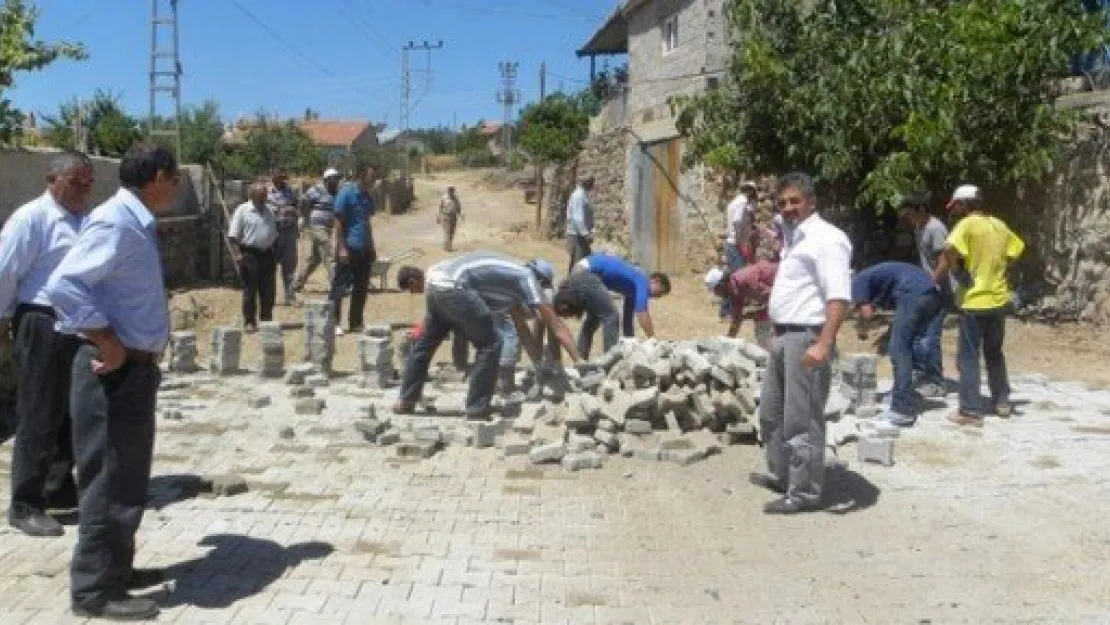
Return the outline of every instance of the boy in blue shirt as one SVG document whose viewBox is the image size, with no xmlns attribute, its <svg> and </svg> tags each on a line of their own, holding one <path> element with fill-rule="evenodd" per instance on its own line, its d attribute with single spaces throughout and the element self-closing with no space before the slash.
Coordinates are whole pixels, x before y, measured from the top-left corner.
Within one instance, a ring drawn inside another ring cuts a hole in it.
<svg viewBox="0 0 1110 625">
<path fill-rule="evenodd" d="M 578 262 L 574 267 L 575 272 L 588 271 L 597 277 L 608 291 L 619 294 L 623 297 L 622 334 L 626 337 L 633 337 L 635 333 L 633 318 L 638 320 L 646 337 L 651 338 L 655 335 L 649 308 L 649 299 L 667 295 L 671 290 L 671 282 L 666 274 L 657 272 L 647 275 L 636 266 L 618 257 L 605 254 L 592 254 Z M 593 335 L 604 320 L 596 315 L 587 313 L 582 326 L 578 343 L 579 351 L 583 358 L 587 358 Z"/>
<path fill-rule="evenodd" d="M 336 249 L 337 269 L 329 297 L 332 302 L 337 323 L 336 334 L 343 334 L 340 326 L 342 301 L 347 289 L 351 288 L 351 300 L 348 315 L 348 326 L 351 332 L 360 332 L 363 326 L 363 314 L 368 289 L 371 265 L 377 259 L 370 221 L 375 212 L 374 202 L 370 195 L 376 176 L 376 169 L 372 166 L 366 165 L 360 168 L 357 183 L 344 186 L 337 194 L 335 204 L 336 228 Z"/>
</svg>

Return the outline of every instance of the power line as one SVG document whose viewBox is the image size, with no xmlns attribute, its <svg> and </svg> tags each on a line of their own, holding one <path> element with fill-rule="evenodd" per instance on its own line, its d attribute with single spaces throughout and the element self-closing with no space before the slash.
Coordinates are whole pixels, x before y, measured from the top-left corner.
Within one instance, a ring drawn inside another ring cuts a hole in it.
<svg viewBox="0 0 1110 625">
<path fill-rule="evenodd" d="M 348 2 L 344 5 L 350 10 L 346 13 L 340 6 L 340 13 L 344 13 L 350 20 L 353 25 L 380 54 L 390 60 L 396 60 L 396 55 L 393 53 L 384 45 L 378 40 L 384 40 L 385 38 L 372 28 L 368 22 L 364 21 L 358 13 L 356 8 L 352 2 Z"/>
<path fill-rule="evenodd" d="M 436 0 L 436 3 L 442 5 L 446 8 L 474 12 L 481 15 L 492 13 L 507 15 L 512 15 L 537 19 L 549 20 L 580 21 L 595 21 L 595 18 L 582 16 L 578 17 L 546 13 L 539 13 L 525 10 L 511 9 L 503 7 L 493 7 L 483 4 L 467 2 L 461 2 L 457 0 Z M 424 0 L 429 4 L 431 0 Z M 412 1 L 406 0 L 406 3 Z"/>
</svg>

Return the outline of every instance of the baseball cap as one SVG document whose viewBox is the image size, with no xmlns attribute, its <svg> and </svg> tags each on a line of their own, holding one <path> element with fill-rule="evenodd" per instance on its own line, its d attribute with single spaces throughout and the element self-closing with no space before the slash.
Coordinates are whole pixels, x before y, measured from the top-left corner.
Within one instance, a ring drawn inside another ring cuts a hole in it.
<svg viewBox="0 0 1110 625">
<path fill-rule="evenodd" d="M 713 291 L 721 282 L 725 276 L 725 272 L 718 267 L 712 267 L 707 273 L 703 279 L 708 290 Z"/>
<path fill-rule="evenodd" d="M 970 200 L 977 200 L 981 199 L 980 191 L 978 186 L 968 184 L 957 187 L 947 205 L 947 209 L 951 210 L 955 202 Z"/>
<path fill-rule="evenodd" d="M 740 190 L 750 189 L 753 190 L 759 190 L 757 185 L 754 181 L 748 180 L 741 183 L 739 187 Z"/>
<path fill-rule="evenodd" d="M 323 178 L 337 177 L 341 176 L 338 170 L 334 168 L 327 168 L 323 174 Z"/>
</svg>

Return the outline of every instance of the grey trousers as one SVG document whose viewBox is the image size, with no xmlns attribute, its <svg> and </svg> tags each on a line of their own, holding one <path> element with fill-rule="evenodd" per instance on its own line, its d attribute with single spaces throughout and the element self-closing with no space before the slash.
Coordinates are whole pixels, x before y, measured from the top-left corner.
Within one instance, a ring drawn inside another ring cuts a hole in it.
<svg viewBox="0 0 1110 625">
<path fill-rule="evenodd" d="M 802 366 L 803 353 L 816 342 L 819 333 L 814 329 L 783 332 L 774 338 L 769 353 L 769 360 L 762 387 L 759 418 L 769 472 L 787 487 L 787 495 L 815 503 L 820 501 L 824 481 L 825 421 L 825 407 L 831 382 L 831 367 L 829 363 L 813 368 Z"/>
<path fill-rule="evenodd" d="M 298 242 L 299 232 L 296 227 L 291 227 L 284 230 L 279 230 L 279 234 L 274 246 L 276 260 L 279 267 L 281 282 L 283 286 L 286 302 L 290 301 L 294 298 L 295 284 L 295 276 L 298 260 Z"/>
</svg>

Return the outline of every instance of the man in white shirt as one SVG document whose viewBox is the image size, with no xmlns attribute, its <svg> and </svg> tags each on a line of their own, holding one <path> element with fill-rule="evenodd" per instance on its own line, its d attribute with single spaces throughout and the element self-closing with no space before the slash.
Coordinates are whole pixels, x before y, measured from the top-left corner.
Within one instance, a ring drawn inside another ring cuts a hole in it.
<svg viewBox="0 0 1110 625">
<path fill-rule="evenodd" d="M 47 176 L 47 192 L 16 210 L 0 232 L 0 321 L 11 316 L 20 376 L 16 406 L 16 423 L 11 472 L 10 524 L 26 534 L 38 537 L 63 535 L 62 525 L 44 511 L 48 508 L 76 508 L 77 488 L 72 476 L 73 458 L 69 420 L 70 374 L 79 345 L 78 339 L 55 331 L 56 312 L 46 295 L 45 284 L 76 240 L 86 218 L 94 177 L 92 162 L 82 153 L 62 153 L 52 160 Z M 69 499 L 62 504 L 54 499 Z"/>
<path fill-rule="evenodd" d="M 276 217 L 267 204 L 268 190 L 265 184 L 260 181 L 252 185 L 249 192 L 249 200 L 238 207 L 233 215 L 230 223 L 228 237 L 237 253 L 235 259 L 243 284 L 242 312 L 245 332 L 256 332 L 259 316 L 263 322 L 271 322 L 276 290 L 276 261 L 274 246 L 278 236 Z M 256 315 L 257 307 L 261 311 Z"/>
<path fill-rule="evenodd" d="M 755 182 L 745 181 L 740 186 L 738 195 L 728 205 L 726 211 L 726 221 L 724 259 L 730 274 L 743 267 L 745 261 L 739 250 L 739 243 L 745 239 L 746 230 L 754 224 L 754 216 L 757 199 L 757 188 Z"/>
<path fill-rule="evenodd" d="M 591 246 L 593 238 L 594 216 L 593 208 L 589 195 L 594 186 L 594 177 L 588 177 L 581 180 L 568 200 L 567 215 L 567 249 L 570 257 L 568 273 L 572 271 L 576 263 L 592 253 Z"/>
<path fill-rule="evenodd" d="M 824 412 L 831 380 L 831 361 L 835 347 L 835 339 L 851 298 L 850 258 L 852 244 L 843 232 L 816 214 L 816 195 L 813 180 L 807 174 L 791 173 L 779 179 L 776 193 L 783 221 L 785 244 L 777 275 L 768 303 L 768 310 L 775 332 L 761 395 L 760 422 L 767 455 L 768 473 L 753 473 L 749 478 L 752 483 L 782 494 L 782 498 L 765 504 L 764 511 L 769 514 L 792 514 L 820 507 L 824 475 L 825 423 Z"/>
</svg>

